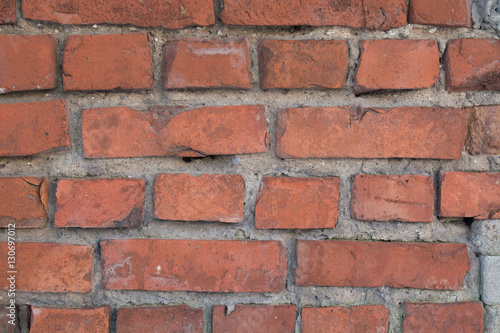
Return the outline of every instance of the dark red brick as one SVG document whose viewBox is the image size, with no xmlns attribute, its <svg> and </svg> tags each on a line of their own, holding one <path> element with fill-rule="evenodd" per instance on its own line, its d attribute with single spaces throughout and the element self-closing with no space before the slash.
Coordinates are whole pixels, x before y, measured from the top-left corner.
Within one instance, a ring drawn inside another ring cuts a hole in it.
<svg viewBox="0 0 500 333">
<path fill-rule="evenodd" d="M 268 134 L 263 106 L 243 105 L 241 106 L 222 106 L 187 109 L 180 107 L 153 107 L 147 112 L 132 109 L 124 107 L 91 109 L 82 110 L 82 130 L 84 154 L 88 158 L 102 158 L 164 156 L 203 157 L 210 155 L 223 155 L 268 152 Z"/>
<path fill-rule="evenodd" d="M 2 2 L 0 2 L 0 24 L 4 24 L 15 23 L 16 21 L 16 12 L 15 14 L 16 1 L 14 0 L 2 0 Z"/>
<path fill-rule="evenodd" d="M 47 177 L 42 177 L 38 178 L 32 177 L 6 177 L 0 179 L 0 228 L 7 228 L 10 224 L 14 224 L 16 228 L 41 228 L 45 226 L 47 222 L 49 181 Z"/>
<path fill-rule="evenodd" d="M 338 216 L 339 193 L 340 179 L 336 177 L 321 178 L 293 177 L 263 177 L 255 208 L 255 224 L 256 228 L 267 229 L 298 229 L 321 228 L 335 228 Z"/>
<path fill-rule="evenodd" d="M 260 42 L 258 46 L 259 60 L 259 72 L 261 88 L 265 90 L 278 88 L 287 89 L 306 88 L 337 89 L 344 88 L 348 73 L 349 51 L 347 42 L 343 40 L 271 40 L 267 39 Z"/>
<path fill-rule="evenodd" d="M 153 86 L 152 53 L 148 35 L 144 33 L 130 33 L 128 34 L 84 35 L 72 35 L 67 38 L 63 58 L 63 82 L 65 91 L 86 90 L 151 90 Z"/>
<path fill-rule="evenodd" d="M 469 109 L 469 127 L 467 141 L 466 145 L 469 153 L 474 154 L 500 155 L 500 105 L 493 106 L 478 106 Z"/>
<path fill-rule="evenodd" d="M 470 269 L 470 262 L 466 244 L 416 243 L 341 241 L 316 241 L 298 240 L 296 248 L 296 267 L 295 276 L 297 285 L 302 286 L 368 287 L 381 287 L 431 289 L 457 290 L 461 288 L 464 276 Z"/>
<path fill-rule="evenodd" d="M 0 104 L 0 156 L 24 156 L 35 155 L 44 152 L 51 152 L 71 149 L 68 121 L 68 114 L 65 102 L 62 100 L 55 100 L 53 101 L 5 104 Z"/>
<path fill-rule="evenodd" d="M 0 35 L 0 94 L 20 91 L 41 90 L 45 90 L 54 88 L 56 84 L 56 43 L 55 38 L 51 35 Z"/>
<path fill-rule="evenodd" d="M 417 24 L 453 27 L 471 27 L 471 0 L 443 0 L 439 1 L 431 0 L 411 0 L 409 4 L 409 23 Z"/>
<path fill-rule="evenodd" d="M 29 310 L 30 318 L 30 333 L 46 333 L 50 332 L 67 333 L 85 333 L 89 332 L 98 333 L 109 333 L 110 327 L 110 307 L 107 305 L 104 306 L 91 308 L 47 308 L 30 306 Z"/>
<path fill-rule="evenodd" d="M 278 292 L 284 290 L 286 277 L 287 251 L 279 241 L 231 241 L 185 240 L 134 239 L 101 241 L 101 254 L 103 281 L 103 289 L 132 290 L 181 291 L 216 292 Z"/>
<path fill-rule="evenodd" d="M 168 89 L 193 88 L 226 88 L 247 89 L 251 89 L 251 82 L 250 63 L 248 43 L 246 38 L 235 38 L 220 40 L 206 40 L 186 38 L 167 42 L 165 47 L 163 68 L 164 72 L 164 81 L 163 88 Z"/>
<path fill-rule="evenodd" d="M 466 112 L 461 109 L 420 107 L 384 108 L 339 107 L 323 108 L 305 107 L 282 109 L 278 111 L 278 120 L 276 134 L 276 153 L 278 157 L 287 158 L 414 158 L 439 159 L 461 159 L 466 133 Z"/>
<path fill-rule="evenodd" d="M 396 90 L 419 89 L 429 88 L 435 84 L 439 78 L 440 54 L 436 40 L 426 39 L 420 40 L 364 40 L 360 42 L 360 57 L 358 66 L 355 77 L 354 90 L 356 94 L 360 94 L 373 91 L 386 90 Z"/>
</svg>

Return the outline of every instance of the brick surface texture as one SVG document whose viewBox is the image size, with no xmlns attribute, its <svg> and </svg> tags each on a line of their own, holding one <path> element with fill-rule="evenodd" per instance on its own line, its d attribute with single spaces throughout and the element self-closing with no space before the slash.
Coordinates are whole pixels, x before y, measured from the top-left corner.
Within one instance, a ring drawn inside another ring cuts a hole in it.
<svg viewBox="0 0 500 333">
<path fill-rule="evenodd" d="M 0 332 L 17 333 L 87 332 L 296 333 L 500 332 L 499 260 L 500 252 L 500 16 L 496 0 L 2 0 L 0 10 Z"/>
</svg>

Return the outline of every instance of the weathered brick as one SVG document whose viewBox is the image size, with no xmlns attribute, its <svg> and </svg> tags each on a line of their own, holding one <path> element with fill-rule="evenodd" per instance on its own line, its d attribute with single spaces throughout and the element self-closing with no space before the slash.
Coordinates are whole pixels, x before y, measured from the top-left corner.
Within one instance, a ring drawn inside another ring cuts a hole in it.
<svg viewBox="0 0 500 333">
<path fill-rule="evenodd" d="M 387 30 L 405 25 L 407 21 L 406 14 L 407 9 L 405 0 L 354 0 L 350 1 L 338 0 L 292 0 L 278 1 L 256 0 L 251 1 L 243 0 L 225 0 L 222 15 L 222 22 L 229 25 L 286 26 L 304 25 L 309 26 L 346 26 L 358 28 L 366 28 L 374 30 Z"/>
<path fill-rule="evenodd" d="M 5 104 L 0 104 L 0 156 L 26 156 L 33 155 L 44 152 L 50 152 L 71 149 L 68 121 L 68 114 L 65 102 L 62 100 L 55 100 L 53 101 Z"/>
<path fill-rule="evenodd" d="M 481 298 L 484 304 L 493 305 L 500 305 L 500 256 L 480 256 L 481 270 Z"/>
<path fill-rule="evenodd" d="M 109 240 L 101 242 L 101 249 L 103 284 L 104 289 L 175 291 L 179 290 L 205 292 L 278 292 L 284 290 L 286 277 L 287 251 L 279 241 L 234 241 L 131 239 L 129 240 Z"/>
<path fill-rule="evenodd" d="M 149 156 L 173 156 L 196 157 L 212 155 L 224 155 L 268 152 L 268 134 L 263 106 L 241 105 L 243 106 L 225 106 L 184 109 L 180 107 L 153 107 L 147 112 L 132 109 L 124 107 L 91 109 L 82 110 L 82 130 L 84 154 L 88 158 L 142 157 Z"/>
<path fill-rule="evenodd" d="M 478 106 L 469 109 L 469 122 L 468 135 L 466 144 L 469 154 L 477 154 L 500 155 L 500 108 L 499 104 L 494 106 Z"/>
<path fill-rule="evenodd" d="M 69 244 L 49 243 L 37 243 L 17 242 L 15 247 L 16 257 L 15 268 L 17 272 L 16 285 L 16 290 L 20 291 L 62 293 L 69 292 L 74 292 L 83 293 L 92 291 L 93 263 L 93 246 Z M 4 264 L 2 267 L 6 267 L 7 263 L 7 256 L 9 249 L 7 241 L 0 243 L 0 258 Z M 8 273 L 5 268 L 0 271 L 0 288 L 5 290 L 9 288 Z"/>
<path fill-rule="evenodd" d="M 199 175 L 177 174 L 157 174 L 154 185 L 154 213 L 157 218 L 166 220 L 195 221 L 239 222 L 243 220 L 243 215 L 245 192 L 245 186 L 243 178 L 238 175 L 227 175 L 207 174 Z"/>
<path fill-rule="evenodd" d="M 354 90 L 356 94 L 361 94 L 373 91 L 386 90 L 395 90 L 422 89 L 432 87 L 437 81 L 439 77 L 440 55 L 436 40 L 426 39 L 420 40 L 364 40 L 360 42 L 360 57 L 358 67 L 355 76 Z"/>
<path fill-rule="evenodd" d="M 30 315 L 30 333 L 45 333 L 49 332 L 68 333 L 84 333 L 88 332 L 99 333 L 108 333 L 110 329 L 110 307 L 107 305 L 99 307 L 79 308 L 47 308 L 31 306 L 29 309 Z"/>
<path fill-rule="evenodd" d="M 349 51 L 347 42 L 343 40 L 271 40 L 267 39 L 260 42 L 258 46 L 259 62 L 259 72 L 261 88 L 265 90 L 280 88 L 287 89 L 306 88 L 339 89 L 344 87 L 348 73 Z"/>
<path fill-rule="evenodd" d="M 411 0 L 409 4 L 409 23 L 427 25 L 432 25 L 454 27 L 471 27 L 471 0 L 443 0 L 439 1 L 429 0 Z"/>
<path fill-rule="evenodd" d="M 55 38 L 51 35 L 0 35 L 0 94 L 19 91 L 40 90 L 45 90 L 54 88 L 56 84 L 56 43 Z"/>
<path fill-rule="evenodd" d="M 344 307 L 321 307 L 323 308 L 308 307 L 302 308 L 302 333 L 327 332 L 333 333 L 356 332 L 376 333 L 383 332 L 387 332 L 388 330 L 390 311 L 386 306 L 380 305 L 368 305 L 368 306 Z"/>
<path fill-rule="evenodd" d="M 267 229 L 298 229 L 321 228 L 335 228 L 338 216 L 339 193 L 340 179 L 336 177 L 321 178 L 293 177 L 263 177 L 257 199 L 255 211 L 255 224 L 256 228 Z"/>
<path fill-rule="evenodd" d="M 500 218 L 500 173 L 483 173 L 461 172 L 441 172 L 440 177 L 441 186 L 440 187 L 440 209 L 439 216 L 446 217 L 462 217 L 480 219 L 491 219 Z"/>
<path fill-rule="evenodd" d="M 141 179 L 96 179 L 74 180 L 65 179 L 58 181 L 56 193 L 55 227 L 105 228 L 136 227 L 142 224 L 144 201 L 144 195 L 145 181 Z"/>
<path fill-rule="evenodd" d="M 49 182 L 47 177 L 36 178 L 34 177 L 6 177 L 0 179 L 0 228 L 7 228 L 9 224 L 14 224 L 16 228 L 40 228 L 45 226 L 47 222 L 48 206 L 48 198 Z"/>
<path fill-rule="evenodd" d="M 277 332 L 290 333 L 295 331 L 296 311 L 296 305 L 236 305 L 232 311 L 228 315 L 226 306 L 222 305 L 214 305 L 212 312 L 212 333 L 239 332 L 257 333 L 260 332 Z"/>
<path fill-rule="evenodd" d="M 466 130 L 466 114 L 464 110 L 447 108 L 407 107 L 389 109 L 385 108 L 341 107 L 322 108 L 307 107 L 303 108 L 289 108 L 279 110 L 276 134 L 276 153 L 278 157 L 287 158 L 414 158 L 441 159 L 460 159 L 464 145 Z"/>
<path fill-rule="evenodd" d="M 446 90 L 455 92 L 489 90 L 500 90 L 500 58 L 500 40 L 496 39 L 455 39 L 449 41 L 447 47 L 445 54 L 444 61 L 446 73 Z"/>
<path fill-rule="evenodd" d="M 483 332 L 483 305 L 479 303 L 466 302 L 468 303 L 405 303 L 405 310 L 406 314 L 403 324 L 403 331 L 406 333 L 429 332 L 444 332 L 448 333 L 457 332 Z"/>
<path fill-rule="evenodd" d="M 390 221 L 413 222 L 432 222 L 434 213 L 434 193 L 433 180 L 431 176 L 411 175 L 357 175 L 353 177 L 351 191 L 351 217 L 359 220 L 368 221 Z"/>
<path fill-rule="evenodd" d="M 0 4 L 0 24 L 4 24 L 15 23 L 16 21 L 16 16 L 15 11 L 16 1 L 14 0 L 3 0 Z"/>
<path fill-rule="evenodd" d="M 12 303 L 8 304 L 0 304 L 0 332 L 5 333 L 21 333 L 18 313 L 19 309 L 17 305 Z"/>
<path fill-rule="evenodd" d="M 248 43 L 247 39 L 243 37 L 220 40 L 212 39 L 213 40 L 192 39 L 190 38 L 168 41 L 165 46 L 163 63 L 164 77 L 163 88 L 168 89 L 193 88 L 226 88 L 251 89 L 251 84 L 250 61 Z"/>
<path fill-rule="evenodd" d="M 154 307 L 134 308 L 121 308 L 118 310 L 117 325 L 117 333 L 142 332 L 179 332 L 200 333 L 204 333 L 204 313 L 203 308 L 194 308 L 184 305 L 177 305 L 175 306 Z"/>
<path fill-rule="evenodd" d="M 96 24 L 104 23 L 109 24 L 130 24 L 145 27 L 161 27 L 175 29 L 193 26 L 200 26 L 211 25 L 215 23 L 213 1 L 209 0 L 143 0 L 139 1 L 127 0 L 109 0 L 105 1 L 81 0 L 22 0 L 22 7 L 23 16 L 28 19 L 48 21 L 71 25 Z"/>
<path fill-rule="evenodd" d="M 463 279 L 466 273 L 471 267 L 466 244 L 433 244 L 415 243 L 343 241 L 318 241 L 298 240 L 296 248 L 296 284 L 300 286 L 370 287 L 381 287 L 431 289 L 457 290 L 461 288 Z"/>
<path fill-rule="evenodd" d="M 144 33 L 129 33 L 127 34 L 85 35 L 72 35 L 67 38 L 63 58 L 63 82 L 65 91 L 86 90 L 152 90 L 153 84 L 152 55 L 148 35 Z"/>
</svg>

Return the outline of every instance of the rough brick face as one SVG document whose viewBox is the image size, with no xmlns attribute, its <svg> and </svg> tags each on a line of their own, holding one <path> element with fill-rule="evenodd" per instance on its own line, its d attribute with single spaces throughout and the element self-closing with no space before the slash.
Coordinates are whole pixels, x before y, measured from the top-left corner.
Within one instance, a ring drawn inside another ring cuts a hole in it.
<svg viewBox="0 0 500 333">
<path fill-rule="evenodd" d="M 471 0 L 443 0 L 439 1 L 429 0 L 411 0 L 409 4 L 409 23 L 417 24 L 456 27 L 471 27 Z"/>
<path fill-rule="evenodd" d="M 255 224 L 256 228 L 267 229 L 298 229 L 321 228 L 334 228 L 337 222 L 340 179 L 335 177 L 322 178 L 272 177 L 263 177 L 260 188 L 260 191 L 256 200 L 255 217 Z"/>
<path fill-rule="evenodd" d="M 83 147 L 86 158 L 93 158 L 142 157 L 147 156 L 174 156 L 195 157 L 213 155 L 223 155 L 268 152 L 268 135 L 263 106 L 244 105 L 238 106 L 205 107 L 185 110 L 181 107 L 153 107 L 147 112 L 123 107 L 91 109 L 82 110 L 82 125 Z"/>
<path fill-rule="evenodd" d="M 406 14 L 406 0 L 355 0 L 351 1 L 335 0 L 331 1 L 325 0 L 291 0 L 279 1 L 257 0 L 250 1 L 242 0 L 225 0 L 222 15 L 222 22 L 229 25 L 286 26 L 304 25 L 311 26 L 330 26 L 335 25 L 376 30 L 387 30 L 405 25 L 407 21 Z"/>
<path fill-rule="evenodd" d="M 36 243 L 16 242 L 16 267 L 17 273 L 16 288 L 19 291 L 61 293 L 75 292 L 80 293 L 90 292 L 92 289 L 93 267 L 93 250 L 92 246 L 82 245 L 51 243 Z M 7 271 L 2 269 L 0 272 L 0 289 L 8 289 Z M 8 247 L 6 241 L 0 244 L 0 259 L 7 264 L 7 257 Z"/>
<path fill-rule="evenodd" d="M 55 38 L 51 35 L 0 35 L 0 94 L 19 91 L 42 90 L 51 89 L 55 87 L 56 81 L 56 43 Z"/>
<path fill-rule="evenodd" d="M 101 23 L 112 24 L 129 24 L 147 27 L 162 27 L 172 29 L 201 25 L 201 26 L 210 25 L 215 23 L 213 0 L 191 0 L 187 1 L 177 0 L 145 0 L 141 1 L 125 0 L 111 0 L 96 2 L 92 0 L 22 0 L 22 7 L 23 15 L 28 19 L 50 21 L 65 24 L 97 24 Z"/>
<path fill-rule="evenodd" d="M 380 175 L 357 175 L 352 178 L 351 199 L 351 216 L 356 219 L 366 221 L 390 221 L 413 222 L 432 222 L 434 211 L 434 193 L 433 180 L 431 176 L 409 175 L 394 175 L 390 176 Z"/>
<path fill-rule="evenodd" d="M 68 115 L 65 102 L 61 100 L 55 100 L 53 101 L 24 103 L 0 104 L 0 156 L 26 156 L 38 154 L 44 152 L 50 152 L 71 149 L 68 122 Z"/>
<path fill-rule="evenodd" d="M 136 227 L 142 224 L 144 198 L 145 180 L 123 179 L 99 179 L 71 180 L 67 179 L 58 181 L 56 195 L 55 227 L 105 228 Z"/>
<path fill-rule="evenodd" d="M 236 305 L 232 312 L 226 315 L 227 309 L 225 305 L 214 305 L 212 312 L 212 333 L 239 332 L 246 332 L 250 333 L 267 332 L 290 333 L 295 331 L 296 310 L 296 306 L 292 305 Z"/>
<path fill-rule="evenodd" d="M 64 51 L 63 62 L 63 82 L 65 91 L 84 90 L 151 90 L 153 86 L 152 55 L 148 36 L 144 33 L 133 33 L 129 34 L 87 35 L 72 35 L 67 38 Z"/>
<path fill-rule="evenodd" d="M 48 178 L 44 177 L 37 178 L 33 177 L 2 177 L 0 180 L 0 228 L 7 228 L 9 224 L 15 224 L 15 228 L 40 228 L 45 226 L 47 222 L 48 206 L 48 197 L 49 183 Z"/>
<path fill-rule="evenodd" d="M 469 127 L 467 141 L 466 145 L 469 153 L 477 155 L 481 154 L 494 155 L 500 155 L 500 105 L 494 106 L 479 106 L 469 109 Z"/>
<path fill-rule="evenodd" d="M 356 94 L 360 94 L 373 91 L 388 90 L 424 89 L 433 86 L 439 78 L 439 58 L 440 56 L 436 40 L 364 40 L 360 42 L 360 57 L 358 66 L 355 77 L 354 90 Z"/>
<path fill-rule="evenodd" d="M 192 88 L 229 88 L 250 89 L 251 83 L 250 63 L 248 42 L 246 38 L 233 38 L 222 40 L 181 39 L 167 42 L 165 46 L 163 68 L 164 66 L 164 88 L 169 89 Z"/>
<path fill-rule="evenodd" d="M 240 222 L 243 218 L 243 214 L 245 191 L 245 185 L 242 177 L 238 175 L 221 175 L 209 174 L 199 175 L 177 174 L 158 174 L 155 180 L 154 191 L 154 211 L 157 218 L 166 220 L 199 221 Z"/>
<path fill-rule="evenodd" d="M 132 308 L 122 308 L 118 309 L 117 327 L 116 329 L 117 333 L 142 332 L 178 332 L 203 333 L 204 321 L 204 312 L 202 308 L 193 308 L 183 305 L 176 306 L 156 307 Z"/>
<path fill-rule="evenodd" d="M 285 284 L 287 259 L 287 252 L 280 242 L 274 241 L 220 241 L 198 240 L 166 240 L 133 239 L 129 240 L 109 240 L 101 242 L 101 250 L 103 281 L 103 288 L 108 289 L 174 291 L 179 290 L 205 292 L 278 292 L 284 290 Z"/>
<path fill-rule="evenodd" d="M 5 24 L 14 23 L 16 22 L 15 5 L 16 4 L 15 0 L 3 0 L 0 4 L 0 24 Z"/>
<path fill-rule="evenodd" d="M 395 158 L 457 159 L 461 158 L 465 140 L 466 128 L 466 114 L 464 110 L 444 108 L 410 107 L 388 109 L 378 108 L 344 107 L 320 108 L 307 107 L 282 109 L 278 111 L 278 121 L 276 133 L 276 153 L 278 157 L 285 158 Z"/>
<path fill-rule="evenodd" d="M 110 307 L 107 305 L 101 307 L 89 308 L 46 308 L 30 306 L 30 332 L 35 333 L 57 332 L 60 333 L 84 333 L 88 332 L 99 333 L 108 333 L 110 329 Z"/>
<path fill-rule="evenodd" d="M 344 87 L 348 73 L 349 51 L 347 41 L 323 40 L 271 40 L 267 39 L 260 42 L 258 46 L 259 62 L 259 72 L 261 88 L 265 90 L 280 88 L 287 89 L 306 88 L 339 89 Z"/>
<path fill-rule="evenodd" d="M 462 280 L 470 267 L 466 244 L 432 244 L 416 243 L 340 241 L 314 241 L 298 240 L 296 248 L 296 284 L 300 286 L 370 287 L 380 287 L 387 286 L 395 288 L 440 289 L 453 290 L 460 289 L 462 285 Z"/>
<path fill-rule="evenodd" d="M 500 90 L 500 50 L 500 40 L 494 39 L 455 39 L 449 41 L 447 47 L 444 59 L 446 74 L 446 90 L 455 92 L 489 90 Z"/>
<path fill-rule="evenodd" d="M 441 187 L 440 185 L 440 209 L 439 216 L 446 217 L 463 217 L 479 219 L 493 219 L 500 218 L 500 173 L 483 173 L 461 172 L 442 172 L 440 176 Z"/>
<path fill-rule="evenodd" d="M 479 303 L 465 302 L 467 303 L 405 303 L 405 311 L 406 315 L 404 319 L 403 330 L 406 333 L 429 332 L 444 332 L 448 333 L 457 332 L 483 332 L 483 305 Z"/>
<path fill-rule="evenodd" d="M 337 333 L 354 332 L 372 333 L 387 332 L 389 324 L 390 311 L 386 306 L 380 305 L 370 305 L 372 306 L 340 307 L 321 307 L 323 308 L 308 307 L 302 308 L 302 333 L 317 333 L 324 332 Z"/>
</svg>

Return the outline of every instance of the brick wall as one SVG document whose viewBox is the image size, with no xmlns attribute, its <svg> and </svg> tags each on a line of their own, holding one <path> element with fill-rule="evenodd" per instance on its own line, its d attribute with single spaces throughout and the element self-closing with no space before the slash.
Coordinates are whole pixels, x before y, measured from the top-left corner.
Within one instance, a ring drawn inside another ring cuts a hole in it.
<svg viewBox="0 0 500 333">
<path fill-rule="evenodd" d="M 253 0 L 107 0 L 5 0 L 0 3 L 0 222 L 3 234 L 0 244 L 0 332 L 403 332 L 500 332 L 500 83 L 500 20 L 495 1 L 362 0 Z M 15 299 L 15 312 L 6 306 Z"/>
</svg>

